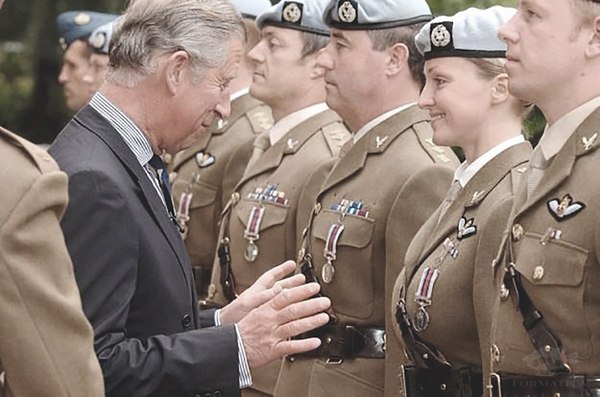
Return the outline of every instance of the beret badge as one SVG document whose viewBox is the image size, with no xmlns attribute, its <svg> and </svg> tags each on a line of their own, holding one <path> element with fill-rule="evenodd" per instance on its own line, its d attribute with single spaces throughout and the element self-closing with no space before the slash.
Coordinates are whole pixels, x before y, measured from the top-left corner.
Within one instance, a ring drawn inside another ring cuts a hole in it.
<svg viewBox="0 0 600 397">
<path fill-rule="evenodd" d="M 357 11 L 355 5 L 350 1 L 344 1 L 340 3 L 338 9 L 338 15 L 341 22 L 352 23 L 356 21 L 357 15 Z"/>
<path fill-rule="evenodd" d="M 447 27 L 443 24 L 439 24 L 431 30 L 431 35 L 430 37 L 432 46 L 437 47 L 446 47 L 451 41 L 451 34 Z"/>
<path fill-rule="evenodd" d="M 282 20 L 291 23 L 299 23 L 302 17 L 302 4 L 294 2 L 286 2 L 282 10 Z"/>
<path fill-rule="evenodd" d="M 91 17 L 89 14 L 85 13 L 79 13 L 73 18 L 73 22 L 77 25 L 81 26 L 90 23 L 91 19 Z"/>
</svg>

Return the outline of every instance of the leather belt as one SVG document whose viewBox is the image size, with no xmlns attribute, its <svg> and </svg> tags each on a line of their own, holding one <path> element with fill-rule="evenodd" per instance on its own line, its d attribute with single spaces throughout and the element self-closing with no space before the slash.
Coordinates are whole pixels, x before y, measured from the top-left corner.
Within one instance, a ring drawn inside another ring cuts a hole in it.
<svg viewBox="0 0 600 397">
<path fill-rule="evenodd" d="M 321 346 L 314 350 L 297 355 L 298 356 L 321 357 L 327 358 L 329 363 L 340 364 L 344 359 L 357 358 L 368 358 L 381 359 L 385 358 L 385 330 L 378 328 L 368 328 L 349 325 L 328 325 L 298 336 L 298 338 L 318 337 L 321 341 Z"/>
<path fill-rule="evenodd" d="M 400 397 L 479 397 L 483 395 L 483 378 L 480 369 L 465 368 L 456 370 L 452 370 L 446 367 L 442 367 L 435 369 L 420 368 L 409 366 L 401 366 L 401 371 L 400 375 L 403 388 L 400 392 Z"/>
<path fill-rule="evenodd" d="M 600 397 L 600 376 L 573 375 L 541 376 L 531 376 L 499 373 L 492 373 L 490 379 L 491 397 L 519 397 L 523 396 L 538 397 Z"/>
</svg>

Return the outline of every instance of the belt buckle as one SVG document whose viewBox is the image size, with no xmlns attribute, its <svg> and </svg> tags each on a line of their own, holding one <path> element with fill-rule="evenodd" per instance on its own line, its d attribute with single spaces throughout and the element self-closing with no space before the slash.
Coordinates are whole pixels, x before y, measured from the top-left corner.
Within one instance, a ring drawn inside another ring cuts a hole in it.
<svg viewBox="0 0 600 397">
<path fill-rule="evenodd" d="M 406 383 L 405 366 L 401 364 L 400 369 L 399 377 L 400 379 L 401 389 L 399 395 L 401 397 L 407 397 L 407 387 Z"/>
<path fill-rule="evenodd" d="M 501 377 L 498 373 L 494 372 L 492 372 L 489 376 L 489 384 L 485 386 L 489 391 L 489 396 L 492 397 L 502 397 Z M 494 381 L 497 382 L 497 387 L 494 386 Z M 494 392 L 497 391 L 497 393 Z"/>
</svg>

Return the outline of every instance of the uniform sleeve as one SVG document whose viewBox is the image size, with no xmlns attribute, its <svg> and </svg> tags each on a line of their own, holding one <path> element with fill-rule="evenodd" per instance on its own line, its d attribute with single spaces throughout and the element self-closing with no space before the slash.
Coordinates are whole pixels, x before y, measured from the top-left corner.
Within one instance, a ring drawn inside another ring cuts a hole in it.
<svg viewBox="0 0 600 397">
<path fill-rule="evenodd" d="M 140 254 L 138 250 L 138 232 L 136 222 L 126 221 L 133 216 L 148 216 L 133 213 L 116 185 L 108 176 L 95 172 L 82 172 L 73 174 L 70 181 L 70 203 L 62 225 L 73 260 L 77 279 L 81 289 L 84 309 L 94 327 L 95 337 L 94 345 L 104 374 L 107 396 L 155 396 L 213 395 L 218 390 L 225 396 L 239 396 L 238 354 L 236 332 L 233 326 L 204 328 L 171 335 L 155 335 L 142 339 L 129 336 L 127 332 L 128 311 L 138 282 L 137 276 Z"/>
<path fill-rule="evenodd" d="M 57 171 L 40 175 L 18 201 L 0 230 L 0 360 L 4 368 L 8 386 L 14 396 L 104 396 L 104 391 L 101 371 L 94 353 L 92 329 L 84 316 L 72 266 L 59 225 L 59 219 L 66 204 L 66 175 Z"/>
</svg>

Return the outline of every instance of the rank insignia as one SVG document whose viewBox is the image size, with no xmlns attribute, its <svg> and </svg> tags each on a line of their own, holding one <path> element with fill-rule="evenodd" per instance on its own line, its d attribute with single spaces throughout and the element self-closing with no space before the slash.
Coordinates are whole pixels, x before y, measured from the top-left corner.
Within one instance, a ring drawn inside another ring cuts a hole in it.
<svg viewBox="0 0 600 397">
<path fill-rule="evenodd" d="M 467 220 L 464 216 L 460 218 L 458 225 L 457 238 L 461 240 L 477 233 L 477 227 L 474 223 L 474 218 L 469 219 Z"/>
<path fill-rule="evenodd" d="M 302 16 L 303 3 L 294 2 L 286 2 L 282 10 L 282 20 L 286 22 L 297 24 L 301 22 Z"/>
<path fill-rule="evenodd" d="M 195 157 L 197 164 L 200 168 L 205 168 L 215 163 L 216 159 L 214 156 L 209 153 L 206 153 L 202 151 L 196 153 Z"/>
<path fill-rule="evenodd" d="M 598 133 L 594 133 L 591 137 L 587 138 L 588 137 L 582 137 L 582 142 L 584 146 L 584 150 L 587 151 L 589 151 L 598 137 Z"/>
<path fill-rule="evenodd" d="M 347 1 L 340 1 L 338 7 L 338 16 L 341 22 L 348 23 L 354 23 L 357 18 L 357 9 L 355 1 L 345 0 Z"/>
<path fill-rule="evenodd" d="M 574 202 L 572 196 L 567 193 L 559 200 L 556 198 L 552 199 L 547 202 L 547 206 L 549 210 L 551 215 L 558 221 L 562 221 L 571 217 L 578 213 L 585 208 L 585 204 L 580 202 Z"/>
</svg>

